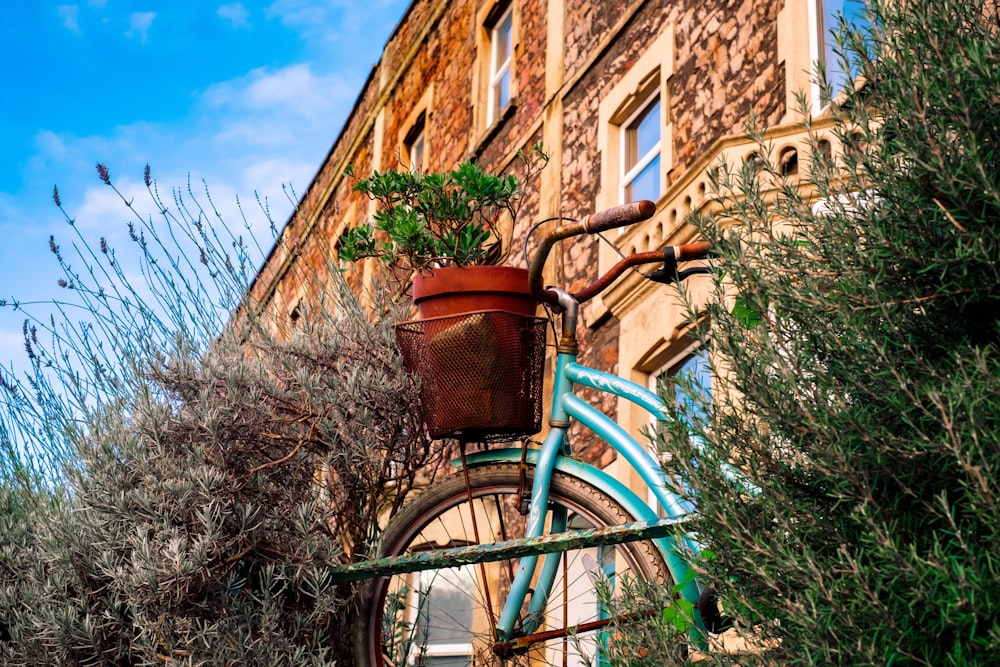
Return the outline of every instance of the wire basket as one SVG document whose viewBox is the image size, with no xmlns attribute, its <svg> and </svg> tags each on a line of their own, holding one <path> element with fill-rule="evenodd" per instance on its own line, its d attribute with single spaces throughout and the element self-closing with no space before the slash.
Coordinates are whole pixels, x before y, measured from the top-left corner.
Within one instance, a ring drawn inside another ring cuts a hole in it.
<svg viewBox="0 0 1000 667">
<path fill-rule="evenodd" d="M 407 369 L 421 377 L 421 399 L 426 426 L 432 438 L 454 438 L 468 442 L 498 442 L 514 440 L 537 433 L 540 429 L 542 412 L 541 404 L 547 320 L 503 311 L 482 311 L 452 316 L 404 322 L 396 325 L 395 330 Z"/>
</svg>

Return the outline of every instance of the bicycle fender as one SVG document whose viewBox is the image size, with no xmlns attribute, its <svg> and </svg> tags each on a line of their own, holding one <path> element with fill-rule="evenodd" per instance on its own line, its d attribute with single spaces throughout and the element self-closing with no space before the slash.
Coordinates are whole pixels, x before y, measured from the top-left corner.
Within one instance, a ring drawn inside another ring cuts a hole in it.
<svg viewBox="0 0 1000 667">
<path fill-rule="evenodd" d="M 659 517 L 635 492 L 607 473 L 593 466 L 565 456 L 557 456 L 555 465 L 555 469 L 568 475 L 575 477 L 613 497 L 638 521 L 656 521 Z M 514 447 L 473 453 L 466 456 L 466 462 L 469 467 L 499 462 L 520 462 L 522 455 L 522 449 Z M 526 460 L 533 465 L 537 463 L 538 450 L 528 450 Z M 461 458 L 451 460 L 452 466 L 461 467 Z"/>
</svg>

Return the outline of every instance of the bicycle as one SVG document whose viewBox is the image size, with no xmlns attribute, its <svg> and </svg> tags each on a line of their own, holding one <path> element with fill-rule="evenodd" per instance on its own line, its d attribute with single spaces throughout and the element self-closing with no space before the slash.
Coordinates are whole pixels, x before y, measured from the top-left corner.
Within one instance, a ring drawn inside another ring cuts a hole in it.
<svg viewBox="0 0 1000 667">
<path fill-rule="evenodd" d="M 541 284 L 542 268 L 554 243 L 586 233 L 597 233 L 651 218 L 656 206 L 646 200 L 597 213 L 549 232 L 540 242 L 529 269 L 532 294 L 561 316 L 549 432 L 539 448 L 513 447 L 476 452 L 460 457 L 461 473 L 429 486 L 392 518 L 382 536 L 381 558 L 463 545 L 473 554 L 497 543 L 508 543 L 516 534 L 533 539 L 577 529 L 615 527 L 638 522 L 662 526 L 683 521 L 693 508 L 670 489 L 657 458 L 611 419 L 572 393 L 577 385 L 623 397 L 643 407 L 658 419 L 666 419 L 665 405 L 655 393 L 623 378 L 577 364 L 576 329 L 580 304 L 594 297 L 632 266 L 659 262 L 664 266 L 647 277 L 665 283 L 707 271 L 700 266 L 677 272 L 678 262 L 703 258 L 709 253 L 706 242 L 670 247 L 624 258 L 594 283 L 575 294 Z M 456 556 L 451 565 L 370 580 L 354 638 L 359 663 L 371 667 L 474 664 L 580 664 L 588 658 L 596 664 L 617 620 L 604 602 L 631 579 L 679 586 L 679 596 L 696 609 L 701 593 L 681 553 L 700 550 L 693 538 L 664 536 L 623 543 L 558 550 L 553 553 L 465 564 Z M 613 447 L 636 470 L 661 506 L 665 520 L 631 489 L 602 470 L 572 458 L 566 436 L 572 418 L 584 424 Z M 698 612 L 691 618 L 695 642 L 706 629 Z"/>
</svg>

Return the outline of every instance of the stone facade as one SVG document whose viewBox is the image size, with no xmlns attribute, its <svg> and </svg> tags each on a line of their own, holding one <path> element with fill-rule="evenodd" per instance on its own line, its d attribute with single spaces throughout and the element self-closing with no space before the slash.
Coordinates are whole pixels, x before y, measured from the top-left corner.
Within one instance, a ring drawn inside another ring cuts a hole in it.
<svg viewBox="0 0 1000 667">
<path fill-rule="evenodd" d="M 791 102 L 797 89 L 808 89 L 814 0 L 637 0 L 613 3 L 590 0 L 512 0 L 514 41 L 510 106 L 487 126 L 484 95 L 490 71 L 488 17 L 495 16 L 496 0 L 414 0 L 389 40 L 343 128 L 331 128 L 333 146 L 252 287 L 254 300 L 280 322 L 319 304 L 338 234 L 370 216 L 370 203 L 352 190 L 343 170 L 353 164 L 357 175 L 403 166 L 404 140 L 417 118 L 423 118 L 426 153 L 425 170 L 443 170 L 474 156 L 490 171 L 510 169 L 516 152 L 542 140 L 552 159 L 537 183 L 531 183 L 515 232 L 510 264 L 522 264 L 521 244 L 528 226 L 538 219 L 560 214 L 575 218 L 619 202 L 616 172 L 608 166 L 619 158 L 614 131 L 634 92 L 645 86 L 661 91 L 659 200 L 657 216 L 618 237 L 625 252 L 689 240 L 694 232 L 684 225 L 684 215 L 707 200 L 705 170 L 725 151 L 743 151 L 740 137 L 751 110 L 789 146 L 801 145 L 801 132 Z M 669 289 L 628 278 L 584 310 L 581 324 L 582 362 L 644 382 L 683 347 L 683 316 Z M 614 253 L 594 238 L 581 238 L 558 249 L 551 260 L 548 281 L 573 288 L 590 282 L 615 259 Z M 599 406 L 636 433 L 646 419 L 609 397 L 594 397 Z M 615 457 L 586 434 L 572 431 L 575 446 L 590 460 L 609 465 Z M 371 268 L 354 268 L 350 279 L 360 287 L 368 278 Z M 653 76 L 659 84 L 641 83 Z"/>
</svg>

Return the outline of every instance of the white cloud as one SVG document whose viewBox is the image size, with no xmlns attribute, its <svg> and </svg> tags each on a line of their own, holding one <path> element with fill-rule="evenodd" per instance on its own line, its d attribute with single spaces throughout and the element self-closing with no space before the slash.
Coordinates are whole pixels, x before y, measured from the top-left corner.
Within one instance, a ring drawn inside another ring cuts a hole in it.
<svg viewBox="0 0 1000 667">
<path fill-rule="evenodd" d="M 241 121 L 231 121 L 217 131 L 211 138 L 214 144 L 231 148 L 242 145 L 246 147 L 279 149 L 283 146 L 291 145 L 295 141 L 298 131 L 288 123 L 279 121 L 273 122 L 262 122 L 258 120 L 249 119 Z"/>
<path fill-rule="evenodd" d="M 138 38 L 140 42 L 145 43 L 148 41 L 148 32 L 156 16 L 156 12 L 138 12 L 131 14 L 128 18 L 128 23 L 129 27 L 125 34 L 128 37 L 133 37 Z"/>
<path fill-rule="evenodd" d="M 369 39 L 365 32 L 369 29 L 382 9 L 389 4 L 386 0 L 368 0 L 361 2 L 354 0 L 275 0 L 265 11 L 265 16 L 269 19 L 277 19 L 286 26 L 297 31 L 302 39 L 315 44 L 342 43 L 348 44 L 357 39 Z M 331 30 L 329 26 L 336 26 L 337 30 Z M 391 16 L 396 21 L 401 17 Z"/>
<path fill-rule="evenodd" d="M 35 139 L 36 146 L 41 153 L 51 158 L 59 158 L 66 156 L 66 145 L 62 137 L 51 131 L 47 130 L 43 130 L 38 133 Z"/>
<path fill-rule="evenodd" d="M 286 210 L 292 205 L 281 191 L 281 185 L 288 184 L 297 185 L 302 188 L 311 181 L 316 172 L 318 165 L 306 160 L 298 159 L 273 158 L 259 161 L 247 166 L 243 174 L 243 180 L 246 185 L 255 188 L 267 187 L 270 194 L 269 203 L 278 210 Z M 296 190 L 300 197 L 304 192 Z"/>
<path fill-rule="evenodd" d="M 95 242 L 102 236 L 107 238 L 124 239 L 127 233 L 127 222 L 134 219 L 119 196 L 107 185 L 99 184 L 88 187 L 85 191 L 81 203 L 68 212 L 76 222 L 78 229 L 87 234 L 93 233 L 98 235 Z M 127 199 L 132 200 L 140 211 L 151 206 L 146 206 L 148 196 L 142 183 L 126 178 L 117 178 L 113 171 L 111 175 L 115 186 Z"/>
<path fill-rule="evenodd" d="M 280 111 L 291 116 L 308 116 L 317 117 L 327 114 L 331 107 L 353 98 L 357 91 L 338 74 L 316 75 L 308 64 L 297 64 L 272 71 L 265 68 L 256 68 L 245 76 L 212 86 L 204 93 L 204 99 L 210 106 L 218 108 L 229 108 L 235 111 Z"/>
<path fill-rule="evenodd" d="M 76 5 L 60 5 L 57 9 L 58 14 L 63 23 L 64 27 L 74 34 L 80 35 L 82 32 L 78 22 L 79 16 L 79 7 Z"/>
<path fill-rule="evenodd" d="M 232 27 L 249 27 L 249 13 L 240 1 L 235 3 L 220 6 L 216 12 L 219 17 L 229 22 Z"/>
<path fill-rule="evenodd" d="M 312 0 L 276 0 L 266 10 L 266 17 L 271 18 L 277 18 L 286 25 L 293 27 L 313 26 L 322 25 L 325 21 L 329 12 L 336 3 Z"/>
</svg>

